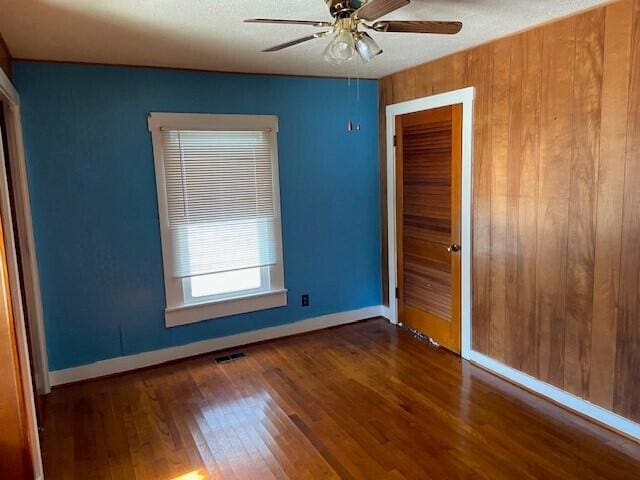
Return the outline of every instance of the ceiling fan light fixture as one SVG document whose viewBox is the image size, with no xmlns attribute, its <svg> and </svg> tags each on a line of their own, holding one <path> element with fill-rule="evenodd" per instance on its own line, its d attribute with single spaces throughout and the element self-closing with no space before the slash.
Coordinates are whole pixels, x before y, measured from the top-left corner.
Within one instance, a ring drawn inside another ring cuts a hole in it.
<svg viewBox="0 0 640 480">
<path fill-rule="evenodd" d="M 360 57 L 364 63 L 368 63 L 383 52 L 381 48 L 373 38 L 365 32 L 358 32 L 357 39 L 355 45 L 357 51 Z"/>
<path fill-rule="evenodd" d="M 464 25 L 458 21 L 412 20 L 408 21 L 388 20 L 378 20 L 386 15 L 410 4 L 412 0 L 325 0 L 334 21 L 327 21 L 257 18 L 244 21 L 250 23 L 305 25 L 315 27 L 324 27 L 329 29 L 265 49 L 263 52 L 275 52 L 329 35 L 335 35 L 322 54 L 326 62 L 337 64 L 344 64 L 355 58 L 359 57 L 364 64 L 368 63 L 383 52 L 377 42 L 362 30 L 367 29 L 379 32 L 452 35 L 458 33 Z"/>
<path fill-rule="evenodd" d="M 349 61 L 356 55 L 356 48 L 353 34 L 350 30 L 342 29 L 328 45 L 324 52 L 324 59 L 330 63 L 341 64 Z"/>
</svg>

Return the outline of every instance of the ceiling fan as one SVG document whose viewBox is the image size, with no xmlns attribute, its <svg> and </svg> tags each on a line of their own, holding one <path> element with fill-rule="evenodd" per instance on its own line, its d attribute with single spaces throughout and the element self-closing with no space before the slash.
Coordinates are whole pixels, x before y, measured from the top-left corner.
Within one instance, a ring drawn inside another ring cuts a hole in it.
<svg viewBox="0 0 640 480">
<path fill-rule="evenodd" d="M 349 61 L 358 55 L 366 64 L 378 55 L 382 53 L 382 49 L 364 29 L 380 32 L 424 33 L 433 34 L 456 34 L 462 29 L 462 23 L 455 21 L 375 21 L 383 16 L 409 4 L 411 0 L 325 0 L 329 8 L 333 21 L 319 21 L 276 19 L 255 19 L 245 20 L 246 23 L 264 23 L 305 25 L 328 29 L 263 50 L 263 52 L 274 52 L 312 40 L 330 35 L 335 35 L 325 50 L 324 55 L 325 60 L 332 63 L 341 64 Z"/>
</svg>

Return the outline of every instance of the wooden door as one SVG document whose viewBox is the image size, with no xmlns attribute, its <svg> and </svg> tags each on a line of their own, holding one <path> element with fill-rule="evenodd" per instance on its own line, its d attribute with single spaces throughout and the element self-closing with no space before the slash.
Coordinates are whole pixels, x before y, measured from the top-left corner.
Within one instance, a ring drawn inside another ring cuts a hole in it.
<svg viewBox="0 0 640 480">
<path fill-rule="evenodd" d="M 41 373 L 43 369 L 42 363 L 34 353 L 34 346 L 38 343 L 31 329 L 33 322 L 30 317 L 34 310 L 30 305 L 27 293 L 31 285 L 28 282 L 25 273 L 27 263 L 23 255 L 23 236 L 19 234 L 20 230 L 17 209 L 17 193 L 14 186 L 16 172 L 12 168 L 12 164 L 9 160 L 10 156 L 9 143 L 7 136 L 8 129 L 4 111 L 0 104 L 0 142 L 3 148 L 0 156 L 5 155 L 3 164 L 7 177 L 7 182 L 13 230 L 14 245 L 18 259 L 18 271 L 22 303 L 25 308 L 23 310 L 31 371 Z M 36 417 L 38 425 L 42 425 L 44 416 L 44 395 L 39 389 L 35 377 L 32 375 L 31 379 L 33 392 L 35 392 Z M 31 296 L 35 295 L 31 290 Z"/>
<path fill-rule="evenodd" d="M 0 214 L 0 479 L 25 479 L 34 478 L 32 467 L 31 450 L 27 401 L 24 395 L 24 382 L 30 382 L 31 378 L 25 378 L 21 368 L 17 334 L 12 302 L 7 251 L 12 245 L 5 236 L 11 234 L 5 232 L 6 218 L 11 213 L 3 210 Z M 4 172 L 0 172 L 0 195 L 5 195 L 7 186 L 4 177 Z M 0 131 L 0 169 L 4 169 L 4 155 L 2 136 Z"/>
<path fill-rule="evenodd" d="M 430 337 L 444 347 L 456 353 L 460 353 L 460 270 L 461 256 L 460 235 L 462 116 L 462 105 L 454 105 L 404 115 L 396 117 L 396 210 L 398 311 L 399 321 L 411 328 Z"/>
</svg>

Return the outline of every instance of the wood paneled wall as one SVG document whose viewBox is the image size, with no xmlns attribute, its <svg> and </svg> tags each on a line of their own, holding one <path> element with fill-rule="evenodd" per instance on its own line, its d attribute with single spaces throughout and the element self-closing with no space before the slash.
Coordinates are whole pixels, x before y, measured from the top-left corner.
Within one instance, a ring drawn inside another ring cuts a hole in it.
<svg viewBox="0 0 640 480">
<path fill-rule="evenodd" d="M 11 57 L 10 52 L 0 32 L 0 68 L 6 73 L 9 78 L 11 78 Z"/>
<path fill-rule="evenodd" d="M 636 421 L 640 421 L 640 0 L 627 0 L 592 10 L 386 77 L 380 83 L 382 133 L 386 105 L 468 86 L 476 87 L 473 166 L 473 346 L 477 350 L 511 366 Z M 383 155 L 381 182 L 386 197 L 385 159 Z M 387 200 L 383 198 L 383 216 Z M 383 153 L 385 136 L 381 135 Z"/>
</svg>

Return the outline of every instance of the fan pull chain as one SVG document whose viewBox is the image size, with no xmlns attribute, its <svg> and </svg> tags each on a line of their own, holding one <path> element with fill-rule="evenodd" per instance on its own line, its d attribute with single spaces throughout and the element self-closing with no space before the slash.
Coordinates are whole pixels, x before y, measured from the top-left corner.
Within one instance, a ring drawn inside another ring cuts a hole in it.
<svg viewBox="0 0 640 480">
<path fill-rule="evenodd" d="M 351 77 L 349 74 L 348 78 L 347 87 L 347 94 L 348 102 L 347 100 L 348 110 L 348 116 L 347 129 L 348 133 L 353 131 L 352 110 L 351 106 L 352 108 L 351 102 L 352 104 L 351 95 Z"/>
<path fill-rule="evenodd" d="M 347 131 L 350 132 L 357 131 L 361 130 L 360 118 L 361 120 L 360 111 L 360 79 L 358 75 L 355 82 L 356 90 L 356 104 L 354 109 L 352 96 L 351 89 L 352 78 L 349 74 L 347 83 L 348 89 L 348 111 L 349 119 L 347 123 Z"/>
<path fill-rule="evenodd" d="M 360 80 L 359 75 L 356 80 L 356 94 L 357 102 L 356 106 L 357 118 L 358 121 L 356 126 L 356 130 L 359 131 L 361 130 L 361 126 L 360 121 L 361 121 L 360 100 Z"/>
</svg>

